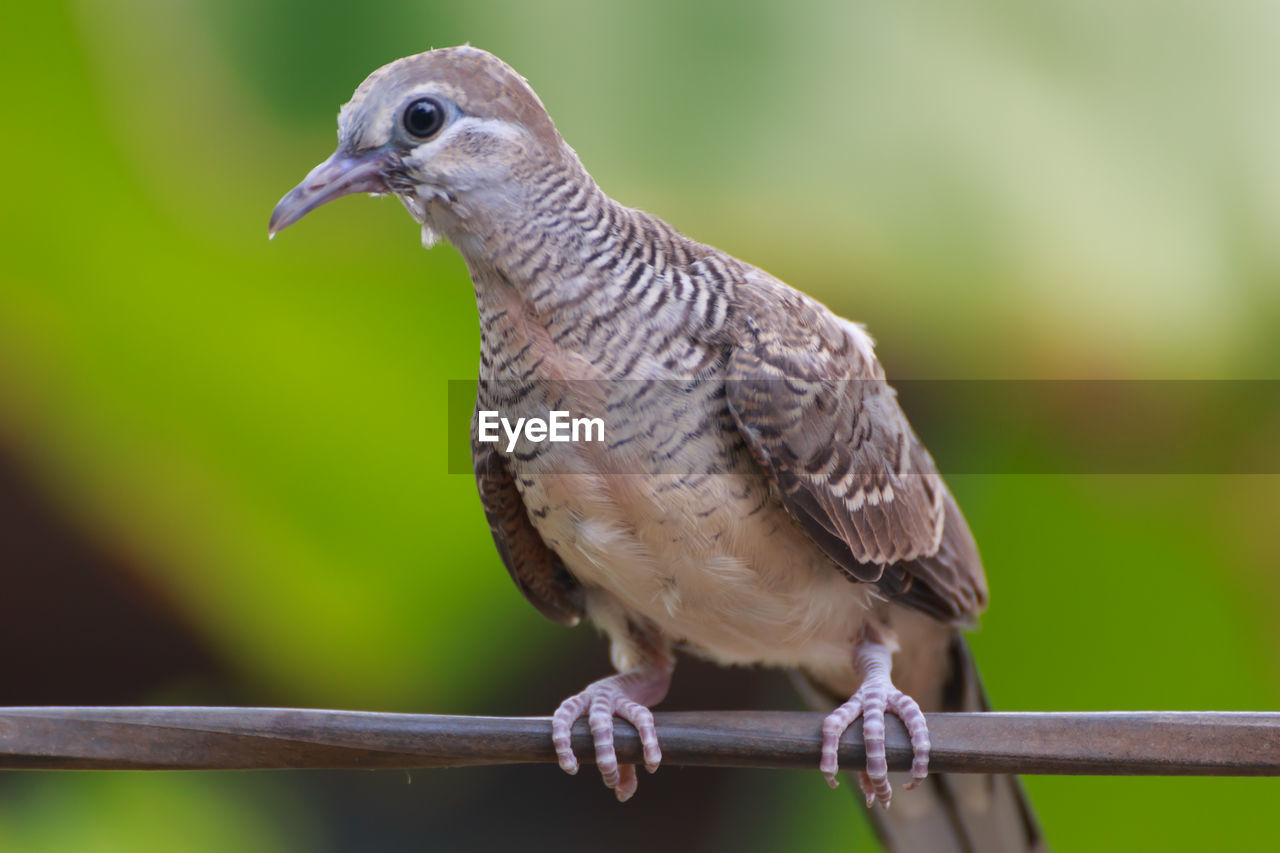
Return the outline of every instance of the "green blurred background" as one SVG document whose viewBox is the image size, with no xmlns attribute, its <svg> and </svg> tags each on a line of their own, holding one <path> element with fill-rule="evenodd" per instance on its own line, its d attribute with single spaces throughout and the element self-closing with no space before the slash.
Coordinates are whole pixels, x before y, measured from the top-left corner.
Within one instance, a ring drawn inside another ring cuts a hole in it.
<svg viewBox="0 0 1280 853">
<path fill-rule="evenodd" d="M 371 69 L 403 54 L 468 41 L 501 55 L 531 80 L 563 132 L 607 192 L 759 265 L 871 327 L 891 376 L 919 378 L 1107 378 L 1280 379 L 1280 51 L 1280 5 L 1251 2 L 891 2 L 525 2 L 83 1 L 11 8 L 0 53 L 5 90 L 0 241 L 0 695 L 4 704 L 225 702 L 463 713 L 540 713 L 608 668 L 605 646 L 588 628 L 569 632 L 545 622 L 520 597 L 496 558 L 469 477 L 446 473 L 447 380 L 473 377 L 479 340 L 471 287 L 453 249 L 420 250 L 416 228 L 394 200 L 357 198 L 323 209 L 269 246 L 265 223 L 275 201 L 333 148 L 336 109 Z M 950 477 L 982 546 L 994 595 L 974 649 L 1000 709 L 1270 709 L 1280 704 L 1280 476 L 981 475 Z M 623 808 L 593 778 L 534 767 L 415 773 L 11 774 L 0 778 L 0 850 L 455 850 L 509 843 L 577 849 L 872 849 L 853 797 L 827 791 L 819 774 L 665 769 Z M 1056 849 L 1258 849 L 1274 843 L 1275 780 L 1039 778 L 1026 783 Z M 779 676 L 681 663 L 670 707 L 794 706 Z"/>
</svg>

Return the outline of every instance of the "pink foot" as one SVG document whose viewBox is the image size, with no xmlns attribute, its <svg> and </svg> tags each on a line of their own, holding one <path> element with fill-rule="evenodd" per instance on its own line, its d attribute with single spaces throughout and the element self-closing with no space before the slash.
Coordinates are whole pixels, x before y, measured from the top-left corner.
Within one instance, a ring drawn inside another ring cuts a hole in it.
<svg viewBox="0 0 1280 853">
<path fill-rule="evenodd" d="M 560 767 L 567 773 L 576 774 L 580 765 L 571 747 L 571 730 L 575 721 L 586 713 L 593 737 L 597 764 L 605 785 L 613 791 L 620 802 L 626 802 L 636 791 L 637 779 L 634 765 L 618 765 L 613 738 L 613 717 L 618 717 L 632 724 L 640 735 L 646 769 L 651 773 L 657 770 L 662 758 L 652 714 L 645 703 L 655 704 L 665 695 L 672 671 L 668 669 L 638 669 L 596 681 L 580 693 L 565 700 L 557 709 L 552 718 L 552 738 Z"/>
<path fill-rule="evenodd" d="M 860 785 L 869 807 L 878 801 L 885 809 L 889 806 L 892 792 L 887 777 L 887 764 L 884 741 L 886 709 L 896 714 L 907 728 L 913 749 L 912 780 L 906 787 L 912 789 L 927 776 L 930 743 L 926 720 L 917 703 L 894 686 L 889 678 L 891 651 L 886 645 L 872 641 L 863 641 L 854 652 L 863 673 L 863 682 L 851 698 L 827 717 L 823 724 L 823 742 L 820 769 L 832 788 L 838 785 L 838 749 L 841 736 L 860 714 L 863 719 L 863 731 L 867 761 L 866 770 L 860 774 Z"/>
</svg>

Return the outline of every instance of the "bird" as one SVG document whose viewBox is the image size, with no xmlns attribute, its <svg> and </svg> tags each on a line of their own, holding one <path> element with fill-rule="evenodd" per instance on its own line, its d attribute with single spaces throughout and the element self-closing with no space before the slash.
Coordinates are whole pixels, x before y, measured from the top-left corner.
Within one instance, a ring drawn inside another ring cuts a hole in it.
<svg viewBox="0 0 1280 853">
<path fill-rule="evenodd" d="M 646 770 L 656 771 L 662 756 L 651 710 L 668 692 L 679 651 L 727 665 L 760 665 L 791 670 L 809 700 L 825 708 L 819 769 L 832 788 L 839 784 L 838 745 L 843 732 L 860 719 L 867 759 L 856 778 L 881 838 L 893 850 L 1045 850 L 1036 819 L 1016 777 L 927 775 L 930 743 L 925 710 L 983 710 L 987 703 L 962 634 L 988 603 L 987 581 L 971 531 L 936 466 L 907 420 L 864 328 L 747 262 L 685 236 L 654 215 L 622 205 L 600 189 L 524 77 L 488 51 L 465 44 L 401 58 L 371 72 L 340 111 L 338 149 L 281 199 L 270 217 L 270 237 L 325 203 L 353 193 L 394 194 L 417 223 L 427 248 L 444 238 L 461 252 L 474 288 L 481 334 L 472 452 L 480 501 L 503 563 L 523 595 L 549 620 L 571 626 L 588 619 L 608 638 L 614 672 L 563 701 L 552 716 L 552 740 L 561 769 L 578 772 L 569 731 L 585 715 L 603 782 L 623 802 L 637 791 L 636 766 L 619 763 L 613 741 L 614 718 L 628 721 L 639 733 Z M 492 442 L 479 426 L 482 412 L 526 422 L 568 411 L 603 422 L 601 440 L 549 441 L 528 429 Z M 913 757 L 904 805 L 888 811 L 893 792 L 884 747 L 886 713 L 898 716 L 910 735 Z"/>
</svg>

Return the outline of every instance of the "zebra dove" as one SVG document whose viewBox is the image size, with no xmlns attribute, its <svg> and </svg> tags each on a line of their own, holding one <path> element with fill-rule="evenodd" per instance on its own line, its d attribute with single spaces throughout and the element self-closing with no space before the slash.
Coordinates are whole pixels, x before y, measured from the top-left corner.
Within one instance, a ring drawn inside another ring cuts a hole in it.
<svg viewBox="0 0 1280 853">
<path fill-rule="evenodd" d="M 836 786 L 838 739 L 861 716 L 867 759 L 859 781 L 868 805 L 891 802 L 884 744 L 886 711 L 904 722 L 915 753 L 907 788 L 926 782 L 930 742 L 923 709 L 978 709 L 984 700 L 958 629 L 971 623 L 987 602 L 986 581 L 970 531 L 931 459 L 906 421 L 863 329 L 746 262 L 687 238 L 654 216 L 616 203 L 596 185 L 523 78 L 488 52 L 465 45 L 404 58 L 371 73 L 339 112 L 339 149 L 281 200 L 270 219 L 271 236 L 327 201 L 355 192 L 394 193 L 420 225 L 425 246 L 445 236 L 464 256 L 473 282 L 482 331 L 477 409 L 517 421 L 564 410 L 600 418 L 605 441 L 542 442 L 529 430 L 492 444 L 473 419 L 473 454 L 480 495 L 500 556 L 522 593 L 548 618 L 570 626 L 587 617 L 609 637 L 616 672 L 564 701 L 553 715 L 553 741 L 562 769 L 577 772 L 569 729 L 586 714 L 604 782 L 623 801 L 636 791 L 636 770 L 615 758 L 613 717 L 636 726 L 650 773 L 662 757 L 649 707 L 665 697 L 677 647 L 724 664 L 764 664 L 802 672 L 811 696 L 835 697 L 822 729 L 821 773 Z M 1036 824 L 1015 779 L 934 777 L 901 808 L 880 815 L 877 828 L 893 849 L 1042 849 Z"/>
</svg>

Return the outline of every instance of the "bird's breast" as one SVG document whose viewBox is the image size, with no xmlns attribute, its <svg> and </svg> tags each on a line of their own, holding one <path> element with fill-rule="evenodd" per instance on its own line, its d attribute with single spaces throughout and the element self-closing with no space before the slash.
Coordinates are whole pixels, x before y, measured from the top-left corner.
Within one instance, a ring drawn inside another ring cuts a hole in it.
<svg viewBox="0 0 1280 853">
<path fill-rule="evenodd" d="M 742 443 L 725 405 L 722 384 L 710 381 L 624 381 L 525 387 L 511 406 L 531 412 L 550 403 L 603 415 L 603 440 L 568 442 L 518 441 L 507 456 L 534 526 L 588 591 L 588 615 L 593 595 L 601 607 L 617 606 L 644 617 L 670 638 L 720 662 L 836 667 L 847 662 L 849 645 L 874 601 L 868 586 L 852 584 L 802 532 L 775 496 Z"/>
</svg>

